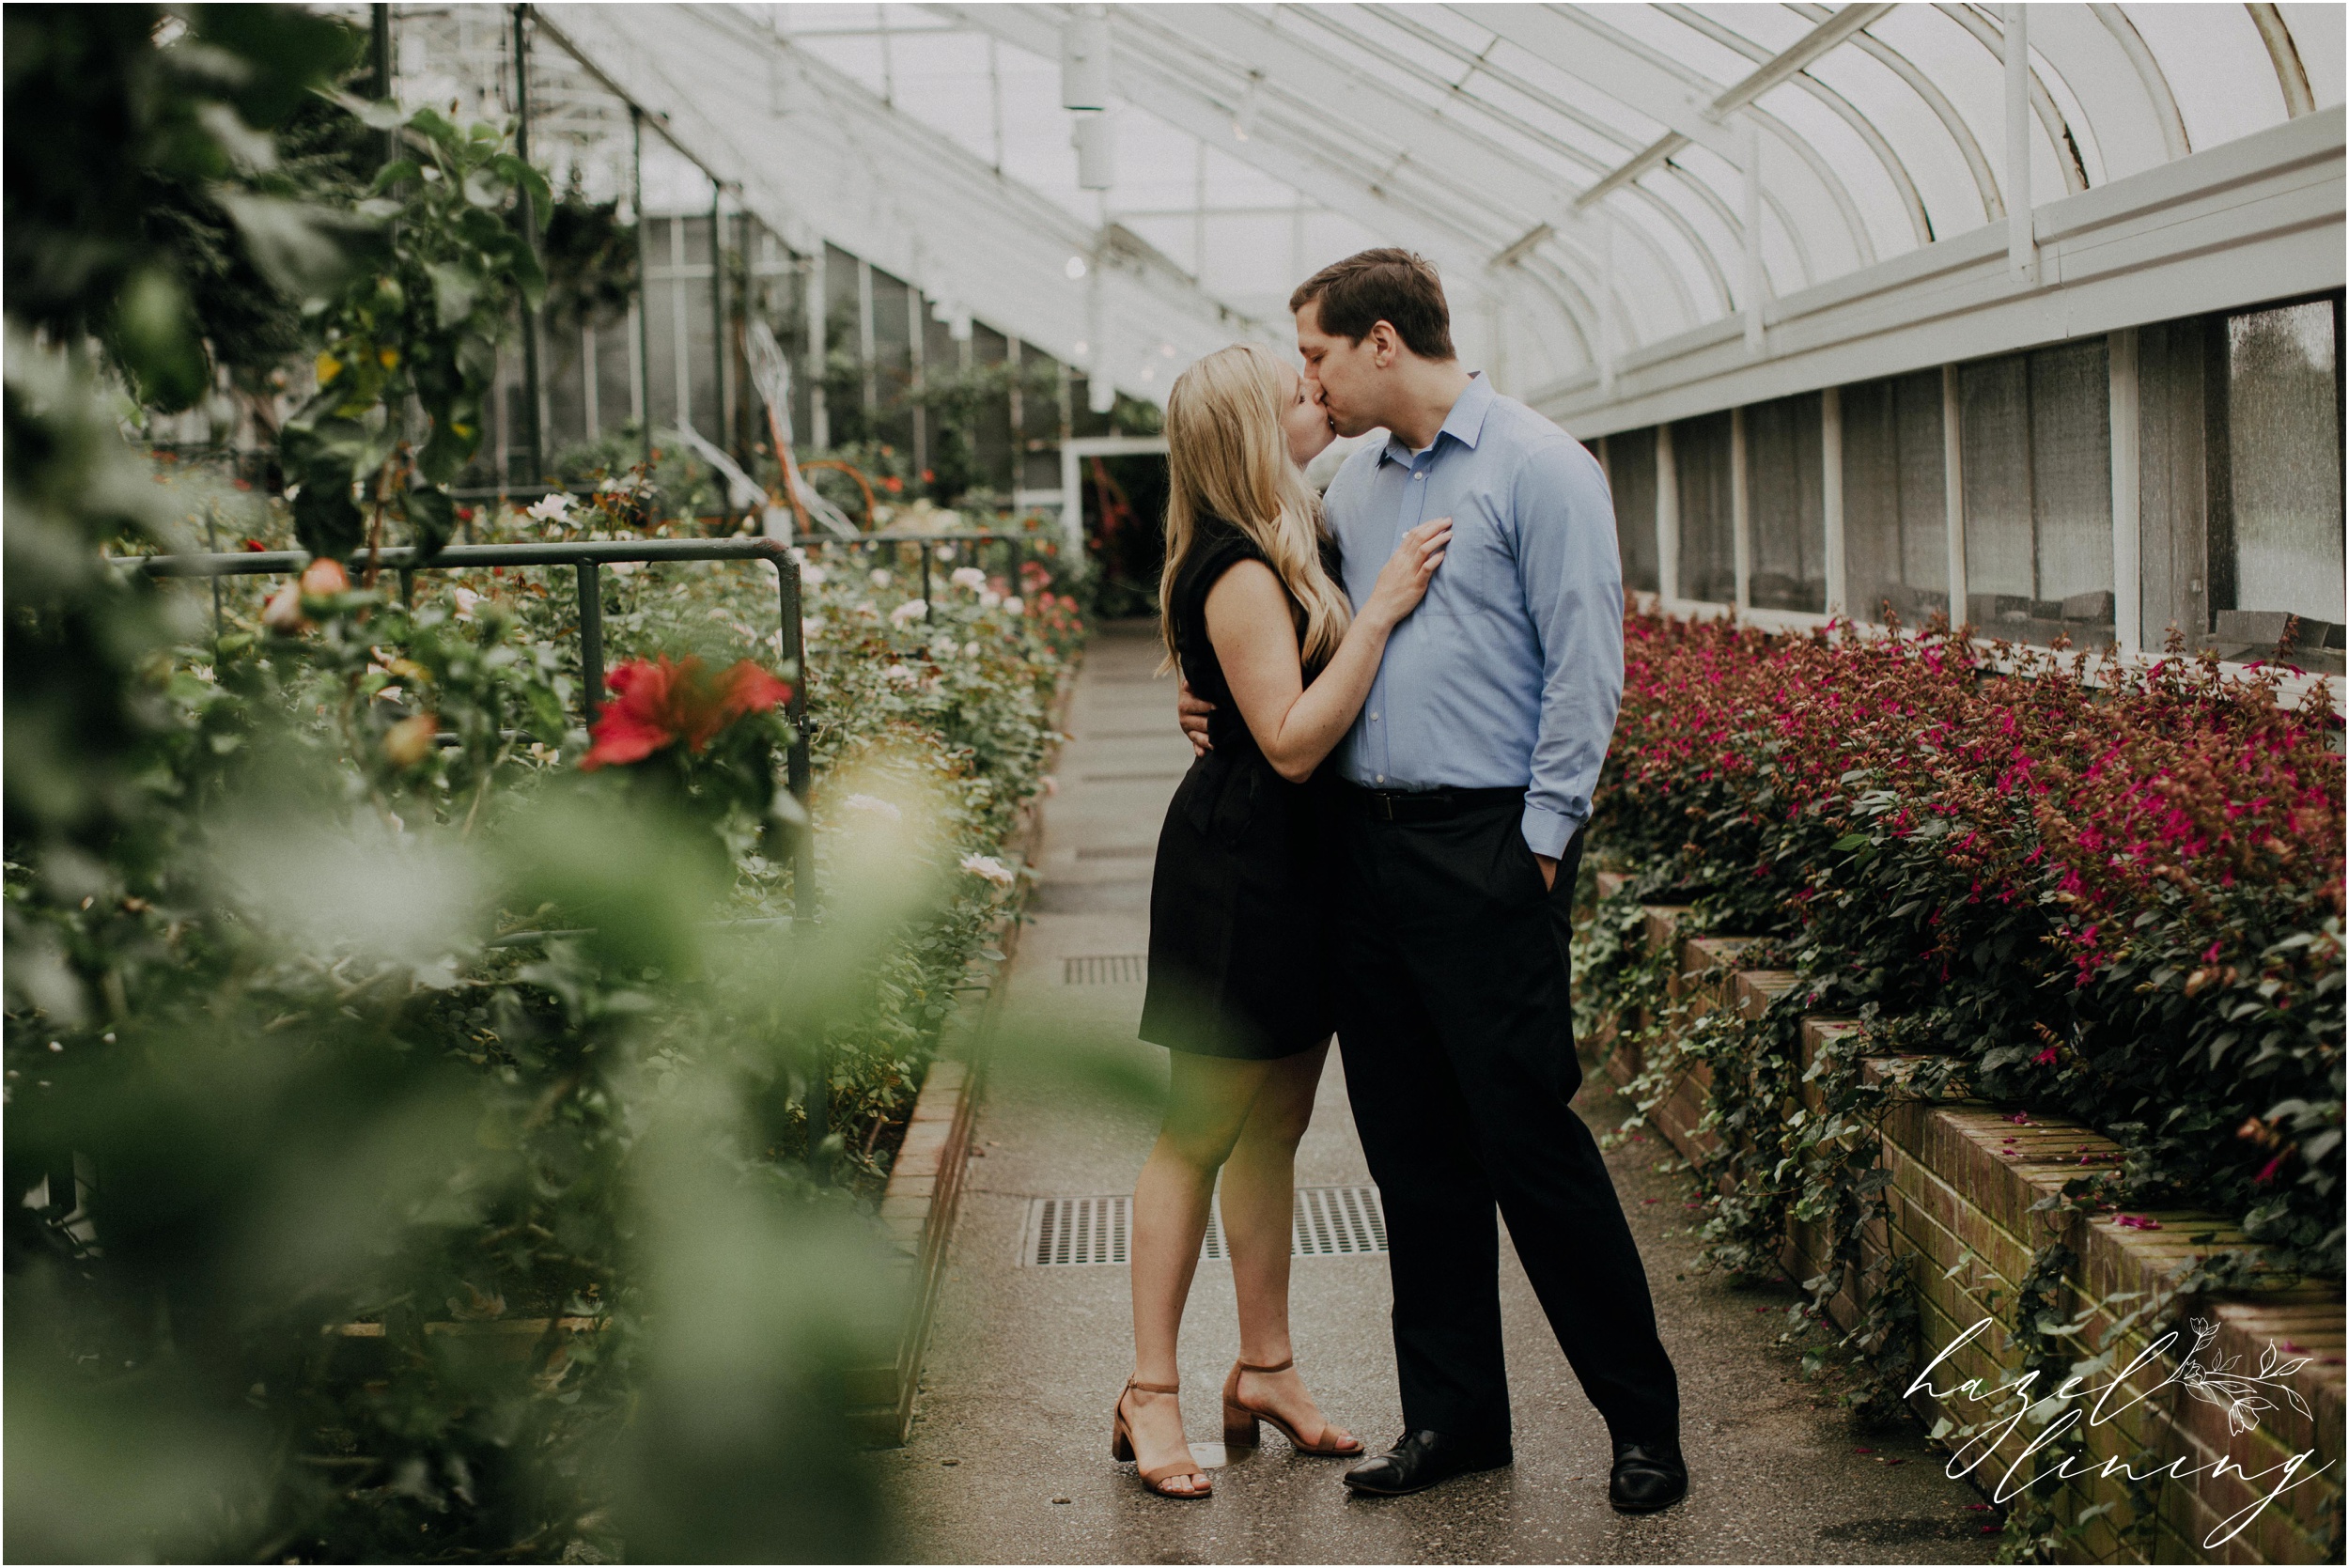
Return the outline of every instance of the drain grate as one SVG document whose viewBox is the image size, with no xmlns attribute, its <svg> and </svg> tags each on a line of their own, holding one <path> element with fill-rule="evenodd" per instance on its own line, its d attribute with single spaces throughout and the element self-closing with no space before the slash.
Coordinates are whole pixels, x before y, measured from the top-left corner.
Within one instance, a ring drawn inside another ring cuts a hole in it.
<svg viewBox="0 0 2349 1568">
<path fill-rule="evenodd" d="M 1079 861 L 1091 861 L 1142 858 L 1155 856 L 1156 845 L 1126 846 L 1079 848 L 1076 853 Z"/>
<path fill-rule="evenodd" d="M 1119 955 L 1067 956 L 1064 958 L 1064 986 L 1144 984 L 1147 979 L 1147 955 Z"/>
<path fill-rule="evenodd" d="M 1035 1265 L 1085 1265 L 1125 1264 L 1130 1214 L 1130 1197 L 1043 1198 L 1032 1203 L 1030 1244 L 1023 1249 L 1023 1261 Z"/>
<path fill-rule="evenodd" d="M 1121 1196 L 1040 1198 L 1033 1201 L 1021 1254 L 1022 1264 L 1034 1266 L 1125 1265 L 1128 1260 L 1130 1197 Z M 1291 1255 L 1299 1258 L 1378 1254 L 1388 1251 L 1383 1211 L 1376 1187 L 1364 1186 L 1301 1188 L 1295 1194 Z M 1219 1215 L 1211 1209 L 1202 1250 L 1203 1259 L 1227 1259 Z"/>
</svg>

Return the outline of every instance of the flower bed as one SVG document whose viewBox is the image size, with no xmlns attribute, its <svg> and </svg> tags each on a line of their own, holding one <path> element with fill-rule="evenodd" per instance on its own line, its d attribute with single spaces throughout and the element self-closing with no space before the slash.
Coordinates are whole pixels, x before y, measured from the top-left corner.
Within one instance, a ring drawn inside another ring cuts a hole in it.
<svg viewBox="0 0 2349 1568">
<path fill-rule="evenodd" d="M 2087 658 L 2021 653 L 2009 674 L 1995 673 L 1952 637 L 1769 636 L 1723 625 L 1635 616 L 1626 623 L 1626 698 L 1593 822 L 1599 853 L 1635 873 L 1623 903 L 1691 903 L 1707 929 L 1776 939 L 1801 1010 L 1857 1016 L 1907 1049 L 1932 1048 L 1977 1094 L 2071 1116 L 2112 1135 L 2127 1152 L 2122 1168 L 2095 1175 L 2095 1202 L 2142 1204 L 2183 1194 L 2234 1217 L 2280 1261 L 2338 1277 L 2341 1267 L 2342 769 L 2338 727 L 2322 692 L 2287 710 L 2265 683 L 2224 684 L 2213 663 L 2173 659 L 2118 681 L 2091 681 Z M 1601 990 L 1641 960 L 1622 940 L 1591 955 Z M 1627 919 L 1601 924 L 1620 939 Z"/>
<path fill-rule="evenodd" d="M 2223 685 L 2215 665 L 2174 660 L 2117 683 L 2083 660 L 2025 653 L 1994 670 L 1952 637 L 1767 636 L 1725 626 L 1636 617 L 1627 626 L 1626 700 L 1594 820 L 1594 858 L 1612 864 L 1579 941 L 1581 1025 L 1648 1116 L 1690 1161 L 1706 1191 L 1708 1255 L 1726 1268 L 1806 1279 L 1812 1320 L 1841 1327 L 1849 1403 L 1870 1417 L 1897 1410 L 1923 1357 L 1947 1345 L 1958 1293 L 2004 1322 L 1996 1344 L 2052 1382 L 2129 1358 L 2198 1296 L 2255 1286 L 2265 1302 L 2308 1275 L 2338 1281 L 2341 1261 L 2342 765 L 2325 692 L 2285 710 L 2268 684 Z M 2103 1553 L 2123 1532 L 2155 1529 L 2154 1509 L 2061 1482 L 2057 1462 L 2099 1441 L 2069 1435 L 2038 1459 L 2004 1524 L 2015 1554 Z M 2044 1130 L 1994 1141 L 1993 1160 L 2040 1159 L 2015 1210 L 1920 1152 L 1917 1096 L 1965 1103 L 1942 1116 Z M 2187 1231 L 2149 1265 L 2113 1265 L 2115 1238 L 2162 1232 L 2164 1219 Z M 1952 1205 L 1952 1242 L 1919 1219 L 1921 1196 Z"/>
</svg>

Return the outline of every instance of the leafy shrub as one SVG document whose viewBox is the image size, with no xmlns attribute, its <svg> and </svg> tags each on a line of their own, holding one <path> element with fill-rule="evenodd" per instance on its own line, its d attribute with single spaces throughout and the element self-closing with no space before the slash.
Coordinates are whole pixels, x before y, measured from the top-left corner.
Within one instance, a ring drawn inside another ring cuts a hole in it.
<svg viewBox="0 0 2349 1568">
<path fill-rule="evenodd" d="M 2342 757 L 2326 691 L 2283 706 L 2274 675 L 2229 682 L 2214 661 L 2167 658 L 2139 672 L 2092 671 L 2087 657 L 2007 650 L 1997 666 L 1952 636 L 1770 635 L 1723 625 L 1636 615 L 1626 621 L 1626 697 L 1593 820 L 1598 846 L 1637 875 L 1626 900 L 1692 902 L 1713 930 L 1781 938 L 1802 977 L 1786 1010 L 1865 1017 L 1905 1047 L 1947 1053 L 1946 1074 L 1979 1094 L 2086 1121 L 2125 1145 L 2124 1166 L 2086 1185 L 2095 1202 L 2191 1204 L 2233 1217 L 2282 1264 L 2339 1276 L 2342 1256 Z M 1743 1197 L 1762 1230 L 1782 1224 L 1793 1191 L 1774 1203 Z M 1717 1071 L 1718 1093 L 1735 1099 L 1742 1076 Z"/>
</svg>

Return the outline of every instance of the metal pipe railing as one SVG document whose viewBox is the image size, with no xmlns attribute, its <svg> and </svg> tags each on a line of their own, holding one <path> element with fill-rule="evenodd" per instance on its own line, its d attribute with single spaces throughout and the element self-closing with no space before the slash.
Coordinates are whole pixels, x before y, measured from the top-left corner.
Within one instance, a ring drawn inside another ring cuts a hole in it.
<svg viewBox="0 0 2349 1568">
<path fill-rule="evenodd" d="M 412 603 L 415 572 L 496 567 L 574 567 L 578 580 L 583 713 L 591 726 L 598 716 L 603 674 L 600 580 L 604 565 L 718 560 L 766 561 L 777 569 L 782 654 L 798 672 L 786 710 L 794 731 L 786 762 L 786 785 L 804 813 L 812 780 L 805 718 L 805 695 L 810 678 L 803 640 L 801 571 L 791 546 L 770 537 L 736 536 L 700 539 L 624 539 L 450 546 L 425 559 L 414 547 L 381 548 L 364 558 L 372 568 L 397 573 L 404 603 Z M 157 579 L 298 574 L 314 559 L 306 551 L 196 553 L 117 558 L 116 564 Z M 1005 572 L 1015 580 L 1030 534 L 982 532 L 946 535 L 869 535 L 854 538 L 807 537 L 800 548 L 859 550 L 873 556 L 884 546 L 919 546 L 923 599 L 930 601 L 930 571 L 937 545 L 1005 545 Z M 792 832 L 795 927 L 812 930 L 815 910 L 812 830 L 803 825 Z M 811 1159 L 829 1133 L 829 1055 L 821 1052 L 805 1110 Z"/>
<path fill-rule="evenodd" d="M 386 547 L 365 557 L 373 567 L 398 574 L 404 600 L 412 601 L 414 572 L 499 567 L 575 568 L 579 591 L 583 715 L 591 726 L 599 715 L 603 676 L 600 575 L 604 565 L 712 560 L 766 561 L 778 571 L 779 650 L 797 672 L 786 710 L 794 731 L 786 760 L 786 788 L 804 809 L 812 778 L 804 711 L 809 675 L 803 644 L 800 568 L 785 543 L 760 536 L 714 539 L 629 539 L 450 546 L 425 559 L 414 547 Z M 302 550 L 181 554 L 122 558 L 116 563 L 155 578 L 207 578 L 296 574 L 309 567 L 313 556 Z M 796 918 L 812 924 L 814 910 L 812 846 L 805 830 L 792 834 Z"/>
</svg>

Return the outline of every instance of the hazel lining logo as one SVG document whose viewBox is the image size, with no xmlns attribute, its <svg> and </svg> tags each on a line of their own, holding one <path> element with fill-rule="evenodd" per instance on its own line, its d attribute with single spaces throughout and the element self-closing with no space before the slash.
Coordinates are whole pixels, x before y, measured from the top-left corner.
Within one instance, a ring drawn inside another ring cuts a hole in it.
<svg viewBox="0 0 2349 1568">
<path fill-rule="evenodd" d="M 2271 1342 L 2256 1372 L 2238 1369 L 2238 1358 L 2211 1355 L 2219 1327 L 2204 1319 L 2192 1319 L 2193 1344 L 2167 1375 L 2139 1392 L 2129 1388 L 2130 1379 L 2170 1352 L 2181 1337 L 2175 1329 L 2163 1334 L 2099 1390 L 2090 1389 L 2087 1375 L 2071 1375 L 2051 1393 L 2036 1394 L 2039 1371 L 2027 1372 L 1985 1391 L 1981 1378 L 1970 1378 L 1944 1389 L 1929 1382 L 1935 1369 L 1994 1326 L 1995 1319 L 1983 1318 L 1946 1345 L 1908 1386 L 1906 1398 L 1922 1391 L 1944 1405 L 1958 1398 L 2014 1409 L 1970 1427 L 1957 1428 L 1945 1418 L 1935 1434 L 1964 1436 L 1945 1471 L 1958 1480 L 1992 1462 L 1999 1447 L 2028 1421 L 2040 1428 L 1999 1476 L 1992 1498 L 2003 1504 L 2037 1477 L 2015 1480 L 2025 1461 L 2081 1426 L 2101 1426 L 2173 1384 L 2197 1400 L 2225 1408 L 2231 1435 L 2257 1430 L 2261 1414 L 2279 1408 L 2276 1395 L 2305 1418 L 2310 1407 L 2290 1381 L 2311 1358 L 2284 1357 Z M 2051 1472 L 2065 1481 L 2092 1475 L 2139 1483 L 2161 1477 L 2186 1481 L 2201 1474 L 2238 1476 L 2255 1491 L 2275 1477 L 2272 1489 L 2214 1528 L 2202 1545 L 2217 1548 L 2239 1535 L 2276 1499 L 2332 1467 L 2312 1465 L 2314 1451 L 2305 1451 L 2255 1473 L 2224 1455 L 2206 1465 L 2189 1465 L 2184 1456 L 2139 1473 L 2119 1456 L 2079 1467 L 2079 1454 L 2065 1453 Z"/>
</svg>

